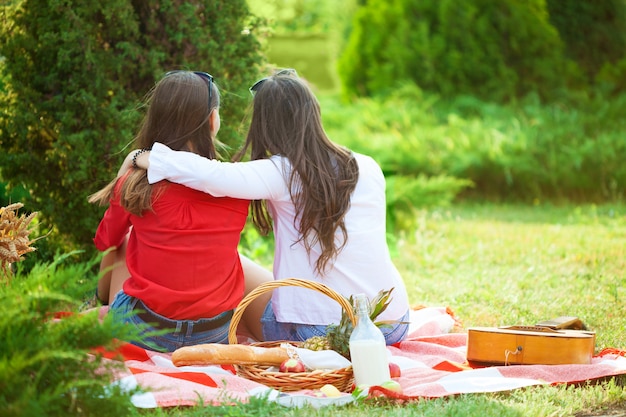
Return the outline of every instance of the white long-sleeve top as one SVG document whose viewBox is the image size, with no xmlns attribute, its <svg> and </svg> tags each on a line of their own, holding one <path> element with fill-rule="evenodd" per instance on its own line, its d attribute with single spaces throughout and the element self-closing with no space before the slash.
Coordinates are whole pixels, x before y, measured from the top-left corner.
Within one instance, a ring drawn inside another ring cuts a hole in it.
<svg viewBox="0 0 626 417">
<path fill-rule="evenodd" d="M 390 305 L 384 313 L 379 316 L 379 320 L 397 320 L 403 317 L 409 307 L 405 285 L 398 271 L 392 262 L 386 241 L 386 224 L 385 179 L 379 165 L 370 157 L 355 153 L 359 168 L 359 178 L 351 200 L 350 208 L 344 218 L 349 240 L 323 278 L 315 272 L 315 262 L 321 253 L 318 246 L 313 247 L 309 257 L 302 243 L 296 243 L 299 238 L 294 204 L 291 199 L 288 184 L 290 164 L 287 158 L 277 155 L 269 159 L 232 163 L 208 159 L 192 153 L 174 151 L 162 144 L 155 143 L 149 158 L 148 180 L 151 184 L 166 179 L 219 197 L 224 196 L 246 199 L 265 199 L 273 222 L 275 245 L 273 272 L 275 279 L 300 278 L 321 282 L 346 297 L 362 292 L 371 299 L 384 289 L 394 288 Z M 277 321 L 321 325 L 340 322 L 341 308 L 336 301 L 317 291 L 299 287 L 289 287 L 276 288 L 272 293 L 272 303 Z"/>
</svg>

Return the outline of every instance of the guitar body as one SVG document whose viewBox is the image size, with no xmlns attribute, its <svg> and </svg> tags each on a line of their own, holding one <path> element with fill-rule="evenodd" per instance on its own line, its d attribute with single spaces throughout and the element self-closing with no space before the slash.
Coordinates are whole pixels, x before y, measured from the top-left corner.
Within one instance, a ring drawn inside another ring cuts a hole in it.
<svg viewBox="0 0 626 417">
<path fill-rule="evenodd" d="M 532 326 L 511 326 L 509 327 L 477 327 L 468 329 L 467 360 L 478 364 L 493 365 L 528 364 L 590 364 L 594 353 L 595 345 L 595 332 L 572 330 L 556 330 L 544 327 Z"/>
</svg>

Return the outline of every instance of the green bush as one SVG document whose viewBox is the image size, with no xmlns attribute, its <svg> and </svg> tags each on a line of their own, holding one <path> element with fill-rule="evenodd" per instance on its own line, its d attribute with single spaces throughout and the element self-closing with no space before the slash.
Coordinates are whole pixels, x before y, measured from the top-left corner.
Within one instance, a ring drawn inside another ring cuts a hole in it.
<svg viewBox="0 0 626 417">
<path fill-rule="evenodd" d="M 387 228 L 391 232 L 402 230 L 407 231 L 415 229 L 418 217 L 415 213 L 424 209 L 441 208 L 449 206 L 464 190 L 473 186 L 472 181 L 442 175 L 430 177 L 423 175 L 417 177 L 401 176 L 395 175 L 386 178 Z"/>
<path fill-rule="evenodd" d="M 551 25 L 544 0 L 519 1 L 515 0 L 370 0 L 357 10 L 348 43 L 339 61 L 339 73 L 345 94 L 349 96 L 375 94 L 393 89 L 398 81 L 411 80 L 425 90 L 446 97 L 461 95 L 472 95 L 482 99 L 501 102 L 511 100 L 534 91 L 548 98 L 558 97 L 569 83 L 578 84 L 579 71 L 574 63 L 566 59 L 562 42 L 556 29 Z"/>
<path fill-rule="evenodd" d="M 579 65 L 587 79 L 588 84 L 596 84 L 599 80 L 595 79 L 605 66 L 612 66 L 625 58 L 626 42 L 626 1 L 617 0 L 573 1 L 546 0 L 550 23 L 557 29 L 566 47 L 564 52 Z M 624 92 L 626 87 L 624 84 L 614 87 L 611 92 Z M 625 71 L 621 70 L 622 78 L 626 75 Z"/>
<path fill-rule="evenodd" d="M 237 130 L 249 99 L 247 88 L 257 77 L 258 66 L 262 61 L 256 33 L 259 22 L 249 16 L 245 0 L 198 1 L 115 0 L 95 2 L 43 0 L 22 0 L 0 5 L 0 55 L 6 58 L 1 64 L 4 86 L 0 92 L 0 162 L 2 179 L 12 187 L 23 185 L 31 194 L 23 201 L 26 207 L 41 213 L 43 223 L 53 230 L 50 240 L 59 245 L 85 249 L 88 256 L 93 249 L 92 239 L 103 209 L 87 203 L 87 196 L 102 187 L 115 175 L 133 137 L 142 113 L 138 105 L 143 96 L 167 70 L 178 68 L 201 69 L 213 73 L 222 92 L 222 116 L 224 121 L 220 139 L 233 147 L 240 143 L 241 133 Z"/>
<path fill-rule="evenodd" d="M 618 201 L 625 198 L 626 170 L 621 157 L 626 153 L 626 119 L 622 116 L 626 111 L 626 94 L 610 100 L 598 96 L 581 100 L 575 105 L 563 103 L 543 104 L 538 97 L 530 95 L 516 106 L 499 105 L 468 96 L 445 99 L 426 93 L 409 82 L 385 97 L 356 99 L 347 104 L 330 95 L 322 97 L 325 126 L 331 138 L 357 151 L 373 156 L 379 162 L 389 181 L 395 176 L 411 178 L 414 184 L 402 184 L 400 195 L 413 195 L 411 203 L 414 207 L 442 205 L 456 197 L 511 201 Z M 393 196 L 388 196 L 390 216 L 400 207 Z M 451 179 L 470 182 L 448 181 Z"/>
<path fill-rule="evenodd" d="M 0 302 L 4 308 L 0 319 L 0 416 L 56 416 L 79 415 L 87 416 L 128 415 L 134 408 L 129 399 L 134 391 L 125 391 L 119 386 L 111 385 L 115 365 L 103 361 L 99 355 L 89 355 L 94 347 L 114 347 L 113 334 L 123 338 L 136 339 L 140 336 L 133 333 L 128 327 L 108 319 L 99 321 L 96 311 L 70 315 L 60 320 L 53 320 L 56 312 L 76 312 L 85 292 L 94 288 L 96 278 L 91 272 L 93 263 L 66 263 L 68 256 L 61 256 L 53 264 L 37 264 L 26 276 L 19 267 L 17 275 L 0 286 Z"/>
</svg>

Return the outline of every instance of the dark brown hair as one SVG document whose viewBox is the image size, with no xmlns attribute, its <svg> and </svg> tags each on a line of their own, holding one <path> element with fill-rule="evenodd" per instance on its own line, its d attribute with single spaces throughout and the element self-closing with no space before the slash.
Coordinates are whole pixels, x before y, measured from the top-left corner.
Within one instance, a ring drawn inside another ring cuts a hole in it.
<svg viewBox="0 0 626 417">
<path fill-rule="evenodd" d="M 219 91 L 213 81 L 209 83 L 208 79 L 189 71 L 178 71 L 166 74 L 145 97 L 147 110 L 138 133 L 134 141 L 134 147 L 150 149 L 155 142 L 160 142 L 175 150 L 184 150 L 191 151 L 208 158 L 216 158 L 216 150 L 211 135 L 210 114 L 212 110 L 219 107 Z M 147 171 L 142 169 L 132 169 L 120 189 L 120 204 L 129 212 L 138 215 L 151 208 L 153 199 L 157 197 L 152 195 L 152 185 L 147 182 Z M 105 205 L 109 203 L 118 179 L 116 178 L 104 188 L 89 197 L 89 202 Z M 209 104 L 209 85 L 211 89 L 211 103 Z"/>
<path fill-rule="evenodd" d="M 320 106 L 314 94 L 305 81 L 292 74 L 277 74 L 256 85 L 249 131 L 243 149 L 235 156 L 240 159 L 249 149 L 251 160 L 262 159 L 279 154 L 287 158 L 292 167 L 288 182 L 296 213 L 295 222 L 303 244 L 310 256 L 312 246 L 320 244 L 321 254 L 315 264 L 316 271 L 322 276 L 345 245 L 348 237 L 344 219 L 349 208 L 351 195 L 355 188 L 359 174 L 357 162 L 350 151 L 332 142 L 322 127 Z M 252 220 L 262 233 L 267 234 L 271 229 L 271 220 L 264 201 L 252 201 Z M 336 240 L 337 229 L 342 233 L 342 239 Z"/>
</svg>

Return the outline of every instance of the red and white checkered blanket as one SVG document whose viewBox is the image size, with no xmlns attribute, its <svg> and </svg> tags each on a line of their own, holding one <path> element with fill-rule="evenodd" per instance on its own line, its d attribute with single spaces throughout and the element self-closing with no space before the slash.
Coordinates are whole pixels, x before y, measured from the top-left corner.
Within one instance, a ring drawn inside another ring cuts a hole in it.
<svg viewBox="0 0 626 417">
<path fill-rule="evenodd" d="M 410 335 L 404 342 L 388 347 L 391 361 L 397 363 L 402 371 L 402 376 L 396 379 L 403 387 L 403 396 L 382 390 L 378 392 L 404 400 L 440 397 L 463 393 L 475 393 L 505 391 L 534 385 L 549 384 L 574 383 L 622 374 L 626 374 L 626 358 L 622 349 L 607 350 L 595 357 L 590 365 L 520 365 L 498 366 L 474 369 L 468 366 L 465 358 L 467 338 L 467 333 L 449 333 L 455 325 L 455 318 L 447 309 L 430 307 L 412 312 Z M 124 343 L 117 352 L 106 354 L 107 360 L 124 362 L 123 370 L 115 377 L 116 383 L 128 388 L 141 387 L 144 392 L 133 396 L 132 401 L 136 407 L 147 408 L 205 404 L 226 404 L 241 401 L 245 402 L 251 396 L 266 396 L 271 400 L 300 396 L 298 392 L 281 395 L 261 384 L 236 376 L 231 366 L 177 367 L 172 364 L 170 355 L 146 350 Z"/>
</svg>

